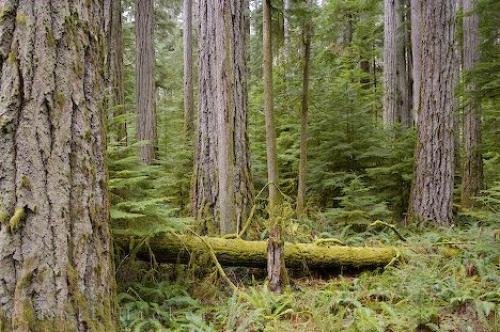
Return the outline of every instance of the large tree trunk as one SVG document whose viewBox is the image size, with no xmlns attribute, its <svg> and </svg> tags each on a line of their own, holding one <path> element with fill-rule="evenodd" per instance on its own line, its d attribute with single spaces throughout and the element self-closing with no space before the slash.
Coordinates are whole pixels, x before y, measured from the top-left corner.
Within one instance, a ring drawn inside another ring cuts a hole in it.
<svg viewBox="0 0 500 332">
<path fill-rule="evenodd" d="M 212 234 L 216 229 L 224 234 L 236 232 L 249 213 L 252 200 L 252 187 L 250 169 L 249 145 L 247 131 L 247 114 L 248 106 L 246 52 L 248 9 L 248 1 L 231 2 L 225 1 L 216 2 L 203 0 L 200 4 L 200 100 L 198 131 L 197 154 L 192 192 L 192 210 L 195 217 L 206 220 L 207 231 Z"/>
<path fill-rule="evenodd" d="M 405 45 L 406 35 L 404 21 L 404 4 L 403 0 L 384 0 L 384 105 L 383 120 L 385 126 L 390 127 L 400 123 L 405 126 L 409 126 L 412 121 L 409 98 L 408 88 L 408 77 L 406 69 L 406 54 Z"/>
<path fill-rule="evenodd" d="M 474 196 L 477 196 L 482 188 L 483 178 L 483 164 L 481 150 L 481 126 L 480 103 L 477 93 L 477 87 L 472 77 L 466 82 L 465 89 L 467 95 L 466 99 L 464 125 L 464 153 L 462 195 L 461 199 L 463 208 L 468 208 L 472 206 Z M 479 60 L 480 54 L 479 18 L 478 14 L 473 12 L 475 8 L 477 1 L 473 0 L 463 0 L 463 9 L 464 13 L 463 24 L 463 58 L 464 70 L 470 74 Z"/>
<path fill-rule="evenodd" d="M 157 157 L 157 125 L 155 103 L 155 80 L 154 76 L 155 56 L 153 39 L 154 29 L 154 8 L 153 1 L 147 0 L 136 0 L 135 14 L 136 42 L 136 91 L 137 125 L 137 137 L 139 141 L 143 142 L 139 148 L 139 159 L 144 164 L 149 164 Z"/>
<path fill-rule="evenodd" d="M 279 216 L 279 210 L 281 198 L 278 189 L 277 146 L 274 120 L 273 99 L 272 64 L 273 58 L 272 54 L 271 15 L 271 0 L 263 0 L 263 70 L 264 92 L 264 104 L 266 135 L 266 145 L 267 167 L 269 194 L 268 202 L 269 218 L 269 235 L 267 251 L 267 263 L 269 287 L 271 291 L 280 292 L 282 287 L 284 267 L 283 252 L 283 246 Z"/>
<path fill-rule="evenodd" d="M 309 97 L 310 66 L 312 25 L 309 20 L 304 26 L 303 37 L 303 66 L 302 89 L 301 103 L 300 120 L 300 151 L 298 173 L 298 185 L 296 213 L 298 217 L 303 217 L 305 212 L 306 192 L 306 182 L 307 160 L 307 143 L 308 137 L 307 133 L 308 119 Z M 312 1 L 308 0 L 308 6 L 312 7 Z"/>
<path fill-rule="evenodd" d="M 192 11 L 192 0 L 184 0 L 183 9 L 183 14 L 184 18 L 183 23 L 183 42 L 184 50 L 183 48 L 184 64 L 184 110 L 185 132 L 186 138 L 189 143 L 192 143 L 194 128 L 194 104 L 193 81 L 193 65 L 192 34 L 193 30 L 192 23 L 193 16 Z"/>
<path fill-rule="evenodd" d="M 221 265 L 228 266 L 237 266 L 265 268 L 267 264 L 266 253 L 267 241 L 248 241 L 240 239 L 228 239 L 213 237 L 200 237 L 188 235 L 161 234 L 148 238 L 146 243 L 142 237 L 118 233 L 114 235 L 115 242 L 123 251 L 134 252 L 141 260 L 150 261 L 152 253 L 157 262 L 168 263 L 189 263 L 191 254 L 204 253 L 212 249 Z M 324 270 L 345 267 L 353 267 L 358 268 L 384 266 L 390 263 L 397 255 L 397 250 L 393 247 L 365 247 L 327 246 L 299 243 L 286 243 L 284 251 L 284 259 L 288 267 L 302 269 L 306 266 L 311 269 Z"/>
<path fill-rule="evenodd" d="M 411 218 L 424 221 L 431 221 L 442 224 L 451 224 L 453 217 L 452 213 L 454 180 L 454 121 L 453 108 L 455 83 L 454 74 L 455 57 L 454 52 L 454 40 L 455 18 L 454 1 L 442 0 L 422 1 L 421 23 L 422 31 L 421 38 L 422 42 L 421 54 L 422 62 L 420 80 L 420 97 L 417 102 L 419 111 L 417 132 L 418 136 L 415 160 L 415 172 L 409 209 Z"/>
<path fill-rule="evenodd" d="M 106 139 L 103 124 L 103 110 L 105 91 L 104 76 L 106 44 L 103 2 L 84 1 L 80 2 L 61 0 L 54 2 L 32 0 L 28 1 L 1 1 L 2 17 L 0 25 L 0 250 L 0 331 L 79 331 L 100 330 L 115 331 L 116 325 L 114 270 L 111 257 L 112 249 L 108 224 L 108 203 L 105 153 Z"/>
<path fill-rule="evenodd" d="M 109 23 L 108 30 L 108 56 L 107 54 L 108 66 L 107 70 L 110 95 L 110 101 L 109 106 L 111 107 L 114 117 L 123 117 L 125 113 L 125 106 L 123 73 L 123 47 L 122 24 L 122 7 L 121 0 L 108 0 L 109 6 L 109 11 L 107 19 Z M 125 119 L 120 119 L 117 123 L 114 129 L 116 133 L 116 140 L 120 143 L 127 145 L 127 127 Z"/>
</svg>

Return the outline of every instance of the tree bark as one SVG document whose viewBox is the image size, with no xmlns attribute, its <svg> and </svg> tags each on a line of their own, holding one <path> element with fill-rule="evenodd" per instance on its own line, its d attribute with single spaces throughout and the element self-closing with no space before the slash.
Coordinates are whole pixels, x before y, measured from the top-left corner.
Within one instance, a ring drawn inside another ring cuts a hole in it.
<svg viewBox="0 0 500 332">
<path fill-rule="evenodd" d="M 268 202 L 269 218 L 269 236 L 267 250 L 267 263 L 269 287 L 271 291 L 280 292 L 282 287 L 284 267 L 283 254 L 283 245 L 279 215 L 279 208 L 281 199 L 278 189 L 278 178 L 276 136 L 274 120 L 273 100 L 272 63 L 273 58 L 272 54 L 271 19 L 271 0 L 263 0 L 263 70 L 264 92 L 264 104 L 266 135 L 266 145 L 267 167 L 269 194 Z"/>
<path fill-rule="evenodd" d="M 422 4 L 421 0 L 410 0 L 410 16 L 411 38 L 411 52 L 412 56 L 411 60 L 412 64 L 411 66 L 412 70 L 412 110 L 414 123 L 418 123 L 420 90 L 421 72 L 421 60 L 422 62 L 421 53 L 421 18 Z"/>
<path fill-rule="evenodd" d="M 185 132 L 186 138 L 188 142 L 192 142 L 193 138 L 195 116 L 194 111 L 193 73 L 193 67 L 192 34 L 193 30 L 192 23 L 192 0 L 184 0 L 183 7 L 184 18 L 183 23 L 183 43 L 184 47 L 183 51 L 184 61 L 184 110 Z"/>
<path fill-rule="evenodd" d="M 248 241 L 240 239 L 228 239 L 213 237 L 198 237 L 190 235 L 175 235 L 166 233 L 148 238 L 147 245 L 139 245 L 144 243 L 144 238 L 137 236 L 132 236 L 125 234 L 114 234 L 116 245 L 127 253 L 134 251 L 138 258 L 149 262 L 153 253 L 157 262 L 168 263 L 189 263 L 191 253 L 206 253 L 209 249 L 213 250 L 220 264 L 227 266 L 239 266 L 261 268 L 265 268 L 267 264 L 266 253 L 267 246 L 266 241 Z M 286 243 L 283 255 L 288 267 L 302 269 L 306 266 L 311 269 L 325 270 L 343 267 L 353 267 L 358 268 L 384 266 L 390 263 L 397 255 L 397 250 L 393 247 L 358 247 L 336 246 L 325 246 L 301 243 Z M 134 244 L 140 244 L 135 248 Z"/>
<path fill-rule="evenodd" d="M 310 66 L 312 27 L 310 19 L 304 26 L 303 37 L 303 66 L 302 89 L 301 103 L 300 120 L 300 137 L 298 177 L 298 186 L 296 212 L 298 217 L 304 216 L 305 212 L 306 190 L 307 154 L 307 143 L 308 137 L 307 133 L 308 119 L 309 97 Z M 311 9 L 313 1 L 309 0 L 308 5 Z"/>
<path fill-rule="evenodd" d="M 125 113 L 124 80 L 123 79 L 124 72 L 123 67 L 123 46 L 122 23 L 122 7 L 121 0 L 108 0 L 110 5 L 109 14 L 109 30 L 108 34 L 109 38 L 108 45 L 108 81 L 110 93 L 110 105 L 113 111 L 113 117 L 123 117 Z M 127 125 L 125 119 L 120 119 L 114 128 L 116 132 L 116 138 L 118 142 L 127 145 Z"/>
<path fill-rule="evenodd" d="M 290 35 L 290 17 L 291 1 L 293 0 L 283 0 L 283 27 L 284 49 L 285 55 L 286 57 L 289 51 Z"/>
<path fill-rule="evenodd" d="M 463 179 L 461 201 L 463 208 L 470 208 L 473 204 L 473 198 L 479 194 L 483 183 L 483 164 L 481 150 L 481 117 L 480 102 L 477 93 L 477 86 L 474 81 L 473 76 L 467 80 L 465 85 L 466 99 L 464 125 L 464 148 Z M 464 13 L 463 22 L 463 59 L 464 69 L 469 75 L 479 60 L 480 55 L 479 16 L 474 10 L 477 3 L 475 0 L 463 0 L 463 9 Z"/>
<path fill-rule="evenodd" d="M 412 120 L 410 106 L 408 88 L 408 77 L 406 69 L 406 58 L 405 41 L 406 37 L 404 21 L 404 5 L 403 0 L 384 0 L 384 104 L 383 121 L 385 126 L 390 127 L 400 123 L 405 126 L 409 126 Z"/>
<path fill-rule="evenodd" d="M 421 23 L 421 55 L 422 61 L 418 105 L 419 110 L 414 178 L 409 209 L 411 218 L 423 221 L 431 221 L 441 224 L 450 224 L 453 219 L 452 209 L 453 203 L 454 173 L 454 118 L 453 109 L 455 81 L 454 76 L 454 69 L 455 57 L 454 52 L 455 6 L 454 1 L 442 0 L 426 0 L 422 2 Z"/>
<path fill-rule="evenodd" d="M 105 155 L 106 137 L 104 128 L 105 60 L 107 38 L 105 32 L 105 2 L 78 2 L 62 0 L 50 2 L 30 0 L 26 1 L 1 1 L 2 19 L 0 23 L 0 270 L 0 331 L 65 331 L 116 330 L 115 289 L 112 248 L 108 223 L 108 199 Z"/>
<path fill-rule="evenodd" d="M 155 103 L 155 80 L 154 76 L 155 56 L 153 39 L 154 29 L 154 10 L 153 1 L 147 0 L 136 0 L 135 14 L 136 42 L 136 97 L 137 119 L 137 138 L 142 143 L 139 148 L 139 158 L 142 163 L 146 165 L 150 164 L 157 158 L 157 125 Z"/>
<path fill-rule="evenodd" d="M 248 105 L 246 52 L 248 17 L 248 1 L 231 2 L 226 0 L 218 2 L 203 0 L 200 4 L 200 101 L 197 152 L 194 182 L 192 190 L 192 206 L 193 216 L 206 220 L 207 232 L 212 233 L 216 229 L 223 234 L 236 232 L 249 214 L 252 200 L 252 185 L 250 171 L 249 145 L 247 131 L 247 117 Z"/>
</svg>

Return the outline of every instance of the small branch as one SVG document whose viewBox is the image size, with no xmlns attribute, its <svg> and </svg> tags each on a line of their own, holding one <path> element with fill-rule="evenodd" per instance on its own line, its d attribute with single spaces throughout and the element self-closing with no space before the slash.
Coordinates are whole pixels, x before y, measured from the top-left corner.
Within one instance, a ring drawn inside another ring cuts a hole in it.
<svg viewBox="0 0 500 332">
<path fill-rule="evenodd" d="M 394 225 L 390 224 L 387 223 L 380 220 L 376 220 L 376 221 L 370 224 L 369 223 L 369 227 L 375 227 L 381 225 L 385 227 L 389 228 L 397 235 L 399 239 L 406 242 L 406 238 L 398 231 Z"/>
</svg>

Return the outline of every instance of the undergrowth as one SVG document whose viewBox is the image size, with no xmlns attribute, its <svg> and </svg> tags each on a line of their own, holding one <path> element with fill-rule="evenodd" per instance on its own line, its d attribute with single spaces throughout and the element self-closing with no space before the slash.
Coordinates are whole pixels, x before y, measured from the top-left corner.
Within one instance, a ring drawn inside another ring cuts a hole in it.
<svg viewBox="0 0 500 332">
<path fill-rule="evenodd" d="M 238 292 L 233 294 L 223 281 L 217 278 L 215 270 L 200 271 L 199 267 L 170 266 L 167 270 L 159 268 L 145 275 L 134 282 L 122 282 L 119 300 L 121 308 L 121 321 L 124 331 L 498 331 L 500 327 L 500 279 L 498 231 L 493 226 L 474 223 L 449 229 L 401 229 L 407 240 L 402 242 L 390 230 L 368 229 L 360 233 L 354 233 L 348 229 L 338 229 L 339 238 L 353 245 L 375 245 L 390 244 L 403 248 L 403 256 L 397 265 L 382 270 L 368 271 L 355 275 L 342 274 L 323 277 L 308 275 L 293 280 L 283 294 L 274 294 L 268 291 L 265 285 L 262 271 L 230 269 L 228 274 L 238 285 Z"/>
</svg>

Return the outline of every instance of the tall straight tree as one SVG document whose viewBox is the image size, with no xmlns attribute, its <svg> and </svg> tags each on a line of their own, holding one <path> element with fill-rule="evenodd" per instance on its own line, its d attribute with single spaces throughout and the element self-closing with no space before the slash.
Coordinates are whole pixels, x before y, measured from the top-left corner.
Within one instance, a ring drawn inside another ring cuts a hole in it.
<svg viewBox="0 0 500 332">
<path fill-rule="evenodd" d="M 107 77 L 110 93 L 110 105 L 113 111 L 113 116 L 122 118 L 125 113 L 124 82 L 123 77 L 124 73 L 123 68 L 123 46 L 122 23 L 122 5 L 121 0 L 107 0 L 108 6 L 107 18 L 108 24 L 107 31 L 109 40 L 108 43 L 108 60 Z M 127 127 L 125 119 L 120 119 L 115 127 L 117 141 L 126 145 L 127 143 Z"/>
<path fill-rule="evenodd" d="M 248 1 L 201 0 L 200 5 L 200 37 L 199 41 L 200 55 L 200 96 L 197 150 L 196 154 L 194 182 L 192 190 L 192 214 L 199 219 L 211 219 L 214 223 L 206 223 L 207 227 L 216 225 L 220 233 L 224 234 L 237 232 L 240 226 L 249 214 L 252 200 L 252 185 L 250 171 L 249 145 L 247 132 L 248 116 L 248 103 L 246 49 L 248 30 Z"/>
<path fill-rule="evenodd" d="M 311 51 L 312 27 L 311 17 L 307 19 L 309 20 L 304 24 L 302 40 L 303 54 L 303 64 L 302 91 L 301 100 L 300 123 L 300 150 L 298 176 L 298 186 L 296 212 L 299 217 L 303 216 L 305 212 L 306 183 L 307 161 L 307 141 L 308 137 L 307 132 L 308 121 L 309 101 L 310 64 Z M 312 0 L 306 0 L 310 11 L 312 8 Z"/>
<path fill-rule="evenodd" d="M 421 36 L 422 32 L 421 25 L 421 18 L 422 4 L 421 0 L 410 0 L 410 14 L 411 46 L 411 54 L 412 86 L 412 112 L 415 123 L 418 123 L 418 111 L 420 94 L 421 60 Z"/>
<path fill-rule="evenodd" d="M 454 76 L 455 53 L 454 55 L 455 1 L 441 0 L 421 0 L 421 58 L 420 95 L 418 99 L 418 107 L 419 111 L 418 120 L 414 178 L 409 208 L 410 218 L 442 224 L 451 224 L 453 217 L 452 213 L 454 176 L 454 120 L 453 109 L 455 81 Z"/>
<path fill-rule="evenodd" d="M 474 81 L 473 76 L 468 78 L 465 86 L 465 90 L 467 95 L 465 108 L 464 127 L 464 150 L 463 179 L 461 201 L 462 207 L 467 208 L 471 207 L 473 203 L 473 197 L 478 195 L 482 188 L 483 178 L 483 164 L 481 150 L 481 124 L 480 103 L 477 92 L 477 86 Z M 479 47 L 480 43 L 479 28 L 479 15 L 474 12 L 477 4 L 477 0 L 463 0 L 463 9 L 464 13 L 463 22 L 463 63 L 464 69 L 469 75 L 479 61 L 480 53 Z"/>
<path fill-rule="evenodd" d="M 135 13 L 136 47 L 136 94 L 137 128 L 137 139 L 142 142 L 139 148 L 139 159 L 144 164 L 149 164 L 157 157 L 157 125 L 155 103 L 155 82 L 154 78 L 155 56 L 153 39 L 154 29 L 154 5 L 152 0 L 136 0 Z"/>
<path fill-rule="evenodd" d="M 286 57 L 289 50 L 290 36 L 290 17 L 291 1 L 293 0 L 283 0 L 283 27 L 284 47 L 285 55 Z"/>
<path fill-rule="evenodd" d="M 184 110 L 185 132 L 188 142 L 191 142 L 193 138 L 194 122 L 194 104 L 193 81 L 193 61 L 192 38 L 193 27 L 192 26 L 192 21 L 193 17 L 192 10 L 193 5 L 191 0 L 184 0 L 183 7 L 183 38 L 184 72 Z"/>
<path fill-rule="evenodd" d="M 281 232 L 281 226 L 278 217 L 278 212 L 281 199 L 278 188 L 277 146 L 274 119 L 272 64 L 273 59 L 272 50 L 271 21 L 271 0 L 264 0 L 262 4 L 263 6 L 263 64 L 264 104 L 266 135 L 266 145 L 267 167 L 269 194 L 268 203 L 270 225 L 269 226 L 269 234 L 267 250 L 268 259 L 267 264 L 269 287 L 271 291 L 277 292 L 281 292 L 284 267 L 283 254 L 283 244 Z"/>
<path fill-rule="evenodd" d="M 404 21 L 404 13 L 405 7 L 404 0 L 384 0 L 384 108 L 383 117 L 384 125 L 389 127 L 399 123 L 405 126 L 410 126 L 412 119 L 410 105 L 409 82 L 406 67 L 406 47 L 405 43 L 406 37 L 406 31 Z"/>
<path fill-rule="evenodd" d="M 109 209 L 105 155 L 106 137 L 104 128 L 103 107 L 106 88 L 103 75 L 107 40 L 104 28 L 105 3 L 94 1 L 74 1 L 60 0 L 49 5 L 44 0 L 2 2 L 2 18 L 0 25 L 0 251 L 0 331 L 64 331 L 116 330 L 115 288 L 110 231 L 108 223 Z"/>
</svg>

